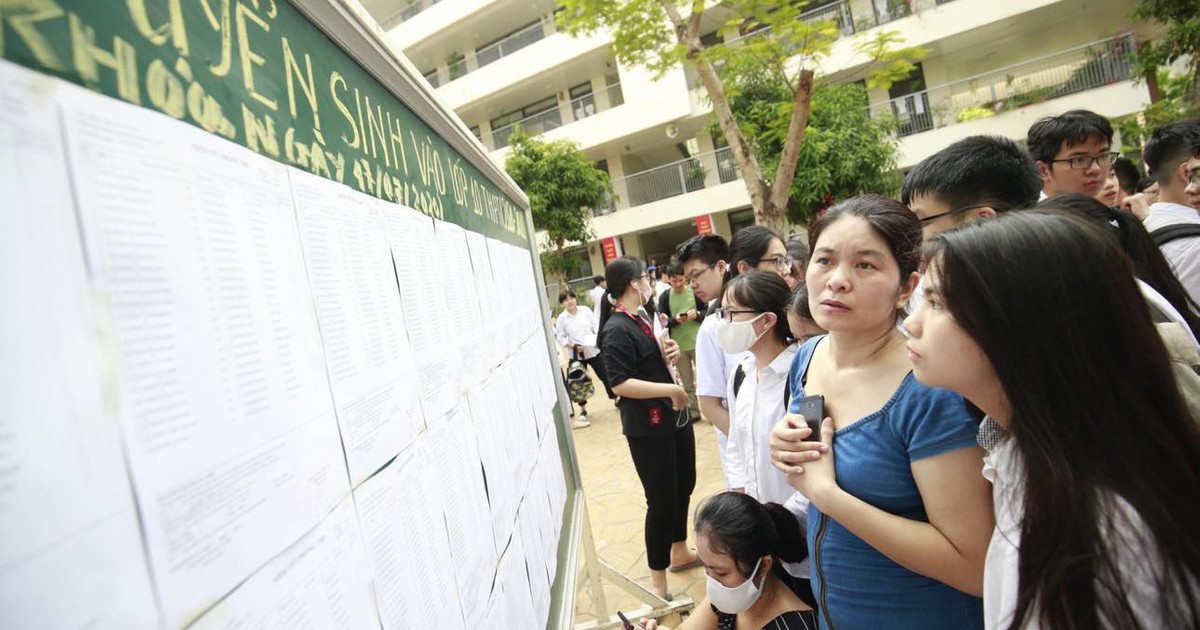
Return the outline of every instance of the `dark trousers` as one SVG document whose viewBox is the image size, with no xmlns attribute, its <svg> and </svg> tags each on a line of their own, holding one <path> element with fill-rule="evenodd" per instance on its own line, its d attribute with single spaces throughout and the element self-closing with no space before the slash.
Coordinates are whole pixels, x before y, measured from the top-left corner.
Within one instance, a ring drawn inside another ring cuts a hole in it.
<svg viewBox="0 0 1200 630">
<path fill-rule="evenodd" d="M 672 543 L 687 540 L 687 521 L 690 499 L 696 480 L 694 431 L 690 422 L 671 435 L 644 437 L 627 437 L 632 458 L 643 487 L 647 504 L 644 533 L 648 564 L 651 570 L 666 570 L 670 563 L 670 550 Z"/>
<path fill-rule="evenodd" d="M 610 387 L 608 381 L 602 356 L 597 354 L 594 358 L 583 360 L 586 365 L 590 366 L 601 382 L 605 390 L 607 395 L 610 400 L 615 400 L 616 396 Z"/>
</svg>

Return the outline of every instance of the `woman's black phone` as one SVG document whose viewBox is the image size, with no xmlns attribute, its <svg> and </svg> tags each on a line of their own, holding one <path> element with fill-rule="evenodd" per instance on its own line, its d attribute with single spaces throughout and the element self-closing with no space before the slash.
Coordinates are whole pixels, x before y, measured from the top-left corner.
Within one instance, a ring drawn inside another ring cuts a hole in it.
<svg viewBox="0 0 1200 630">
<path fill-rule="evenodd" d="M 636 630 L 636 628 L 622 612 L 618 610 L 617 614 L 622 624 L 623 630 Z"/>
<path fill-rule="evenodd" d="M 825 416 L 824 411 L 824 399 L 822 395 L 812 395 L 797 400 L 797 413 L 803 415 L 809 428 L 813 431 L 809 436 L 805 438 L 805 441 L 821 441 L 821 424 Z"/>
</svg>

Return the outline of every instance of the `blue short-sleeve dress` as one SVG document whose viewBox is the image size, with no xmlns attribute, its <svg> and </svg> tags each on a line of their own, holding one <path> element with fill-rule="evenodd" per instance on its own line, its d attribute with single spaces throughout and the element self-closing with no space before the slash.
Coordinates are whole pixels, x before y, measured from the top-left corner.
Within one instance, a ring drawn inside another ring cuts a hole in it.
<svg viewBox="0 0 1200 630">
<path fill-rule="evenodd" d="M 813 505 L 809 506 L 807 538 L 810 552 L 812 585 L 820 613 L 821 628 L 825 630 L 871 628 L 927 630 L 969 630 L 983 627 L 982 600 L 898 565 Z M 848 493 L 882 510 L 913 520 L 929 521 L 910 467 L 913 461 L 976 445 L 978 422 L 969 414 L 962 398 L 950 391 L 923 386 L 909 373 L 886 404 L 879 410 L 837 430 L 834 438 L 835 468 L 838 485 Z M 804 381 L 813 352 L 824 337 L 809 340 L 796 354 L 789 376 L 793 414 L 798 412 L 797 400 L 804 397 Z"/>
</svg>

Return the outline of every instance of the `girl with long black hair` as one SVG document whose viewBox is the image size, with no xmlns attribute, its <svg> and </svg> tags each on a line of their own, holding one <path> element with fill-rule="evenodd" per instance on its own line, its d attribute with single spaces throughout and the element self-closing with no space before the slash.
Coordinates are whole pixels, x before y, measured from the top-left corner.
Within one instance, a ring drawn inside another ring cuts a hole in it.
<svg viewBox="0 0 1200 630">
<path fill-rule="evenodd" d="M 622 426 L 647 502 L 644 535 L 653 592 L 668 600 L 666 570 L 684 570 L 698 563 L 696 554 L 687 547 L 687 517 L 691 494 L 696 482 L 694 433 L 687 410 L 688 397 L 683 387 L 674 381 L 669 365 L 678 358 L 679 350 L 674 341 L 665 339 L 662 346 L 654 335 L 652 321 L 643 306 L 653 298 L 653 285 L 641 260 L 631 257 L 621 257 L 609 262 L 605 271 L 607 289 L 601 307 L 599 341 L 611 390 L 620 397 L 618 404 Z"/>
<path fill-rule="evenodd" d="M 911 336 L 908 346 L 916 377 L 926 384 L 956 390 L 988 415 L 980 429 L 980 441 L 990 448 L 983 473 L 993 482 L 996 522 L 985 565 L 984 595 L 986 627 L 999 629 L 1200 628 L 1200 517 L 1200 432 L 1179 394 L 1166 351 L 1135 282 L 1131 262 L 1099 228 L 1075 217 L 1031 211 L 1011 214 L 940 235 L 926 246 L 925 302 L 904 322 Z"/>
</svg>

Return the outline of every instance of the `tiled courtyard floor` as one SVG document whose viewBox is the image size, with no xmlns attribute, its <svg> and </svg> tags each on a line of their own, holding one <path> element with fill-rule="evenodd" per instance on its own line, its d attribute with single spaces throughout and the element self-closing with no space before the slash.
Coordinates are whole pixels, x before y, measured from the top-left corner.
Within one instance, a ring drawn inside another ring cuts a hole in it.
<svg viewBox="0 0 1200 630">
<path fill-rule="evenodd" d="M 643 539 L 643 525 L 646 509 L 644 495 L 622 433 L 618 413 L 597 382 L 596 393 L 588 407 L 590 427 L 573 430 L 585 496 L 598 556 L 619 571 L 648 589 L 650 584 Z M 692 497 L 691 512 L 699 499 L 724 489 L 714 428 L 704 420 L 695 423 L 697 459 L 697 485 Z M 668 589 L 674 595 L 688 595 L 698 602 L 705 596 L 705 572 L 697 567 L 678 574 L 668 574 Z M 617 609 L 628 612 L 642 606 L 637 599 L 605 581 L 605 596 L 610 609 L 604 617 L 614 614 Z M 576 624 L 596 620 L 589 587 L 583 574 L 577 579 Z M 678 617 L 663 619 L 670 625 L 678 624 Z M 695 545 L 690 535 L 688 544 Z"/>
</svg>

